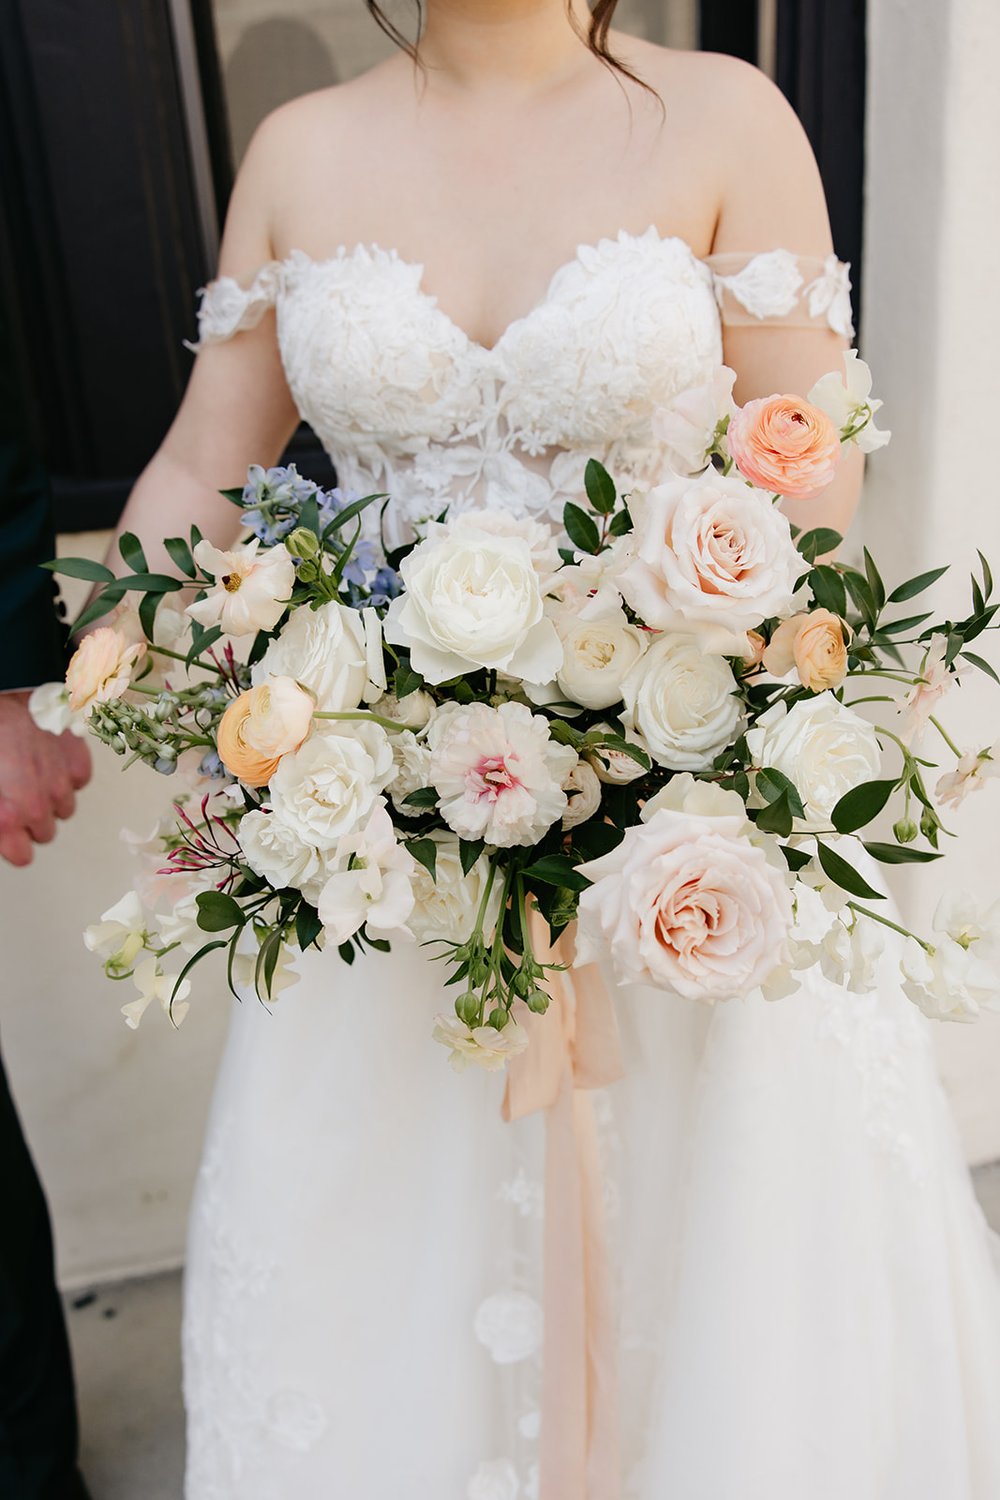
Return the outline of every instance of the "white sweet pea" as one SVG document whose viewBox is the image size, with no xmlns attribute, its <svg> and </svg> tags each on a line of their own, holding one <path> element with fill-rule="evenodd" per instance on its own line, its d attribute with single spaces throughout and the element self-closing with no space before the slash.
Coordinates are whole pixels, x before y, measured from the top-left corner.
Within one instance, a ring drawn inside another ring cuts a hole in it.
<svg viewBox="0 0 1000 1500">
<path fill-rule="evenodd" d="M 370 721 L 340 723 L 313 735 L 299 750 L 283 757 L 269 784 L 274 813 L 303 843 L 321 851 L 334 849 L 344 836 L 354 831 L 369 815 L 395 771 L 392 748 L 385 730 Z"/>
<path fill-rule="evenodd" d="M 79 738 L 87 734 L 86 713 L 76 712 L 70 707 L 68 690 L 64 682 L 51 682 L 36 687 L 29 696 L 28 705 L 30 715 L 38 728 L 58 736 L 68 729 Z"/>
<path fill-rule="evenodd" d="M 336 850 L 336 869 L 329 876 L 319 897 L 318 912 L 329 939 L 340 946 L 364 926 L 368 935 L 377 940 L 400 936 L 412 937 L 407 923 L 414 906 L 412 880 L 416 865 L 414 858 L 397 840 L 392 822 L 383 806 L 376 806 L 365 826 L 341 840 Z"/>
<path fill-rule="evenodd" d="M 510 1019 L 501 1031 L 487 1025 L 471 1028 L 456 1017 L 438 1015 L 432 1034 L 434 1039 L 449 1049 L 451 1066 L 460 1073 L 472 1064 L 491 1072 L 503 1070 L 509 1060 L 525 1050 L 529 1041 L 525 1027 Z"/>
<path fill-rule="evenodd" d="M 473 932 L 489 878 L 490 866 L 485 855 L 481 855 L 467 875 L 463 872 L 458 837 L 448 832 L 436 829 L 427 836 L 436 844 L 435 873 L 433 878 L 425 867 L 418 864 L 412 876 L 414 907 L 408 924 L 414 936 L 422 943 L 438 941 L 454 944 L 464 943 Z M 491 941 L 499 914 L 502 882 L 494 880 L 484 916 L 483 929 L 487 941 Z"/>
<path fill-rule="evenodd" d="M 741 477 L 723 476 L 711 468 L 699 477 L 673 479 L 630 501 L 635 524 L 629 547 L 630 560 L 616 580 L 623 596 L 647 626 L 697 636 L 705 650 L 739 655 L 746 650 L 746 634 L 768 617 L 791 613 L 794 586 L 802 570 L 802 560 L 792 541 L 788 520 L 764 492 L 750 487 Z"/>
<path fill-rule="evenodd" d="M 132 979 L 139 993 L 138 998 L 121 1006 L 121 1012 L 130 1028 L 137 1029 L 143 1015 L 151 1002 L 158 1001 L 165 1013 L 169 1015 L 175 1027 L 181 1024 L 189 1010 L 187 997 L 190 992 L 190 982 L 185 978 L 174 992 L 177 976 L 163 973 L 157 958 L 152 956 L 136 966 Z"/>
<path fill-rule="evenodd" d="M 610 707 L 621 700 L 623 680 L 645 651 L 649 635 L 628 622 L 623 610 L 610 610 L 592 617 L 581 617 L 558 605 L 552 615 L 563 647 L 563 660 L 555 680 L 561 697 L 584 708 L 596 710 Z"/>
<path fill-rule="evenodd" d="M 708 769 L 717 755 L 734 740 L 741 717 L 741 706 L 736 694 L 737 683 L 728 662 L 721 656 L 705 654 L 696 638 L 667 633 L 657 638 L 626 676 L 621 686 L 625 707 L 622 720 L 628 740 L 637 732 L 655 760 L 669 769 L 695 771 Z"/>
<path fill-rule="evenodd" d="M 870 993 L 878 987 L 880 962 L 885 949 L 884 929 L 875 922 L 860 916 L 856 916 L 848 927 L 839 916 L 832 921 L 822 939 L 817 956 L 822 971 L 826 978 L 856 994 Z"/>
<path fill-rule="evenodd" d="M 283 991 L 294 986 L 298 981 L 299 975 L 295 967 L 295 954 L 284 944 L 280 950 L 271 980 L 269 993 L 259 997 L 255 993 L 257 953 L 238 952 L 233 964 L 233 976 L 234 986 L 248 995 L 272 1001 Z"/>
<path fill-rule="evenodd" d="M 872 376 L 869 366 L 858 356 L 857 350 L 851 348 L 844 353 L 844 376 L 831 372 L 821 377 L 809 393 L 808 401 L 828 413 L 841 434 L 863 422 L 865 424 L 853 440 L 864 453 L 872 453 L 890 442 L 891 432 L 876 428 L 874 417 L 883 405 L 882 400 L 871 398 Z"/>
<path fill-rule="evenodd" d="M 252 669 L 252 681 L 256 686 L 271 676 L 285 676 L 293 679 L 315 697 L 317 709 L 326 712 L 342 712 L 355 710 L 371 691 L 369 653 L 365 624 L 358 611 L 332 600 L 316 610 L 304 607 L 294 610 L 277 639 L 270 643 L 262 658 Z"/>
<path fill-rule="evenodd" d="M 966 751 L 959 757 L 954 771 L 941 776 L 936 784 L 935 793 L 942 806 L 959 807 L 971 793 L 982 790 L 986 782 L 1000 774 L 1000 741 L 992 746 L 979 751 Z"/>
<path fill-rule="evenodd" d="M 708 462 L 708 454 L 714 443 L 721 424 L 734 415 L 736 409 L 733 394 L 736 373 L 725 366 L 720 366 L 708 382 L 684 391 L 665 407 L 657 409 L 653 417 L 653 434 L 665 445 L 667 462 L 680 475 L 693 475 L 704 471 Z"/>
<path fill-rule="evenodd" d="M 1000 956 L 1000 900 L 985 901 L 964 890 L 945 892 L 939 901 L 932 924 L 934 931 L 945 934 L 966 949 L 975 949 L 977 956 L 993 962 Z"/>
<path fill-rule="evenodd" d="M 192 555 L 202 570 L 217 580 L 204 597 L 187 606 L 187 613 L 207 629 L 219 624 L 225 634 L 238 638 L 273 629 L 281 617 L 294 586 L 295 572 L 293 560 L 283 543 L 261 551 L 257 538 L 223 552 L 204 538 L 196 544 Z"/>
<path fill-rule="evenodd" d="M 755 766 L 775 768 L 793 782 L 805 806 L 806 816 L 802 826 L 817 828 L 828 826 L 833 809 L 842 796 L 862 783 L 879 778 L 882 757 L 876 734 L 870 724 L 840 702 L 828 691 L 796 702 L 790 708 L 783 702 L 777 703 L 761 716 L 745 738 Z"/>
<path fill-rule="evenodd" d="M 974 947 L 968 948 L 945 934 L 928 953 L 913 937 L 906 940 L 900 962 L 903 978 L 903 991 L 931 1019 L 967 1022 L 976 1019 L 984 1008 L 995 1009 L 1000 988 L 1000 975 L 995 966 L 978 957 Z"/>
<path fill-rule="evenodd" d="M 554 626 L 544 614 L 542 588 L 529 541 L 522 535 L 504 535 L 472 520 L 481 513 L 466 512 L 457 532 L 445 524 L 431 523 L 426 539 L 415 547 L 400 566 L 406 591 L 391 602 L 385 624 L 386 641 L 410 648 L 412 665 L 431 684 L 480 668 L 501 670 L 533 684 L 550 682 L 562 663 L 562 648 Z"/>
<path fill-rule="evenodd" d="M 90 951 L 96 953 L 105 960 L 105 967 L 110 974 L 127 972 L 133 965 L 138 955 L 144 948 L 149 935 L 143 906 L 137 893 L 130 891 L 103 914 L 100 922 L 87 927 L 83 934 L 84 945 Z"/>
</svg>

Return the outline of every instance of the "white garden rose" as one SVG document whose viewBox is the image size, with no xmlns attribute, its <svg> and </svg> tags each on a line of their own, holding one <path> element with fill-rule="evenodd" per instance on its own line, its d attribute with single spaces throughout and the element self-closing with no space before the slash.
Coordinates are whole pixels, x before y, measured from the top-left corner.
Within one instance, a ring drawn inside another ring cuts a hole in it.
<svg viewBox="0 0 1000 1500">
<path fill-rule="evenodd" d="M 741 717 L 741 705 L 736 695 L 737 683 L 726 658 L 705 653 L 696 638 L 670 633 L 657 638 L 623 680 L 622 689 L 625 707 L 622 719 L 627 739 L 638 733 L 655 761 L 669 769 L 696 771 L 707 769 L 719 753 L 734 740 Z"/>
<path fill-rule="evenodd" d="M 457 531 L 445 524 L 431 523 L 427 536 L 400 564 L 405 591 L 391 603 L 385 623 L 386 641 L 410 648 L 413 667 L 431 684 L 480 668 L 499 669 L 531 683 L 550 682 L 561 665 L 562 648 L 553 623 L 544 615 L 542 588 L 529 541 L 522 535 L 505 535 L 473 522 L 474 512 L 466 512 Z"/>
<path fill-rule="evenodd" d="M 739 655 L 745 648 L 746 633 L 771 616 L 791 613 L 794 585 L 803 570 L 802 560 L 793 543 L 788 520 L 764 492 L 749 487 L 742 478 L 723 476 L 711 468 L 699 477 L 673 479 L 630 503 L 635 521 L 628 564 L 617 579 L 622 595 L 648 627 L 695 634 L 706 649 Z"/>
<path fill-rule="evenodd" d="M 754 764 L 780 771 L 794 784 L 804 803 L 806 814 L 801 826 L 817 828 L 828 826 L 835 804 L 851 789 L 879 777 L 882 756 L 873 726 L 837 700 L 829 691 L 813 697 L 796 701 L 790 708 L 783 702 L 773 705 L 747 734 L 747 745 Z"/>
<path fill-rule="evenodd" d="M 464 943 L 473 931 L 489 877 L 490 866 L 485 856 L 480 856 L 467 875 L 462 872 L 458 837 L 442 830 L 436 830 L 427 835 L 436 845 L 435 874 L 433 878 L 427 869 L 419 864 L 412 877 L 414 908 L 408 926 L 419 942 L 441 941 L 456 944 Z M 495 880 L 487 906 L 483 927 L 487 940 L 492 938 L 499 913 L 501 882 Z"/>
<path fill-rule="evenodd" d="M 568 801 L 561 784 L 576 762 L 576 751 L 549 738 L 548 721 L 522 704 L 508 702 L 494 708 L 482 703 L 473 703 L 451 716 L 433 746 L 430 767 L 431 783 L 439 792 L 441 816 L 453 831 L 469 841 L 481 838 L 498 847 L 535 844 L 566 811 Z"/>
<path fill-rule="evenodd" d="M 368 816 L 396 770 L 387 732 L 372 722 L 349 722 L 315 733 L 300 749 L 283 757 L 269 784 L 274 814 L 303 841 L 321 851 L 334 849 L 341 838 L 356 829 Z"/>
<path fill-rule="evenodd" d="M 595 814 L 600 806 L 602 797 L 601 783 L 592 766 L 584 759 L 578 759 L 563 783 L 563 789 L 567 796 L 568 805 L 562 819 L 562 827 L 568 830 L 586 821 Z"/>
<path fill-rule="evenodd" d="M 742 831 L 747 831 L 749 825 L 743 800 L 736 791 L 724 789 L 713 783 L 699 780 L 686 771 L 673 776 L 663 788 L 643 805 L 640 815 L 642 822 L 648 822 L 661 808 L 705 818 L 725 817 L 738 819 Z"/>
<path fill-rule="evenodd" d="M 474 535 L 485 531 L 495 536 L 520 538 L 528 544 L 535 569 L 544 585 L 563 567 L 557 539 L 551 527 L 529 516 L 517 515 L 508 510 L 494 509 L 477 509 L 459 513 L 447 523 L 452 536 Z"/>
<path fill-rule="evenodd" d="M 553 617 L 563 648 L 563 661 L 556 677 L 557 687 L 564 698 L 587 709 L 597 710 L 610 707 L 621 700 L 623 680 L 645 651 L 648 639 L 646 633 L 629 623 L 622 609 L 608 610 L 593 617 L 579 616 L 564 608 L 556 608 Z"/>
<path fill-rule="evenodd" d="M 246 813 L 239 824 L 238 839 L 246 861 L 250 868 L 277 889 L 291 888 L 302 890 L 312 885 L 323 872 L 323 863 L 317 848 L 302 839 L 297 827 L 273 813 L 255 810 Z"/>
<path fill-rule="evenodd" d="M 329 712 L 351 711 L 357 708 L 365 696 L 369 681 L 364 625 L 357 611 L 332 601 L 315 610 L 304 607 L 294 610 L 279 636 L 269 645 L 262 658 L 252 669 L 252 681 L 255 686 L 271 675 L 291 677 L 314 696 L 318 710 Z"/>
<path fill-rule="evenodd" d="M 792 897 L 784 881 L 763 852 L 742 833 L 746 818 L 718 815 L 701 817 L 661 807 L 647 822 L 630 828 L 615 851 L 577 867 L 593 884 L 580 895 L 577 964 L 610 957 L 620 983 L 644 983 L 705 1003 L 743 996 L 762 985 L 784 963 L 787 938 L 793 920 Z"/>
</svg>

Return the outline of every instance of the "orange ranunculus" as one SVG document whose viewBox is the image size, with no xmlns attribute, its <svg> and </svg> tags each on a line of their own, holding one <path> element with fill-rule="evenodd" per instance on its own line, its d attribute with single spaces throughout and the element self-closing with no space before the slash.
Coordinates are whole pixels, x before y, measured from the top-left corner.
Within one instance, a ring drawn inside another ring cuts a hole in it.
<svg viewBox="0 0 1000 1500">
<path fill-rule="evenodd" d="M 763 665 L 777 676 L 784 676 L 794 664 L 803 686 L 816 693 L 835 688 L 844 680 L 847 669 L 847 649 L 845 635 L 848 629 L 840 617 L 825 609 L 820 608 L 810 613 L 802 613 L 782 622 L 775 631 L 763 655 Z"/>
<path fill-rule="evenodd" d="M 827 412 L 795 396 L 776 395 L 750 402 L 738 410 L 732 419 L 727 434 L 729 450 L 740 473 L 755 486 L 791 499 L 812 499 L 823 491 L 835 477 L 841 451 L 840 435 Z"/>
<path fill-rule="evenodd" d="M 289 678 L 276 677 L 244 692 L 228 707 L 218 727 L 217 736 L 218 753 L 224 765 L 238 780 L 251 787 L 261 787 L 268 784 L 283 755 L 295 750 L 301 745 L 309 733 L 314 705 L 311 696 Z"/>
</svg>

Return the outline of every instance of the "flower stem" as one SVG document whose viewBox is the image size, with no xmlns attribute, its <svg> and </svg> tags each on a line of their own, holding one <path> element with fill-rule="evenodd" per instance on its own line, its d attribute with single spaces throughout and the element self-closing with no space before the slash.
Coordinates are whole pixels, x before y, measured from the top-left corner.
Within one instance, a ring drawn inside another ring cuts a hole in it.
<svg viewBox="0 0 1000 1500">
<path fill-rule="evenodd" d="M 312 717 L 315 719 L 341 721 L 355 721 L 376 723 L 388 731 L 393 732 L 400 732 L 408 728 L 404 724 L 370 712 L 358 711 L 314 711 Z"/>
<path fill-rule="evenodd" d="M 874 911 L 850 901 L 847 905 L 849 909 L 860 915 L 868 918 L 894 931 L 905 938 L 911 938 L 915 941 L 928 953 L 934 952 L 932 945 L 916 936 L 916 934 Z"/>
<path fill-rule="evenodd" d="M 937 718 L 933 716 L 929 716 L 929 721 L 939 733 L 948 747 L 955 755 L 957 759 L 962 759 L 962 752 L 951 738 Z"/>
<path fill-rule="evenodd" d="M 218 675 L 223 676 L 223 672 L 218 666 L 199 657 L 194 657 L 189 660 L 188 656 L 148 642 L 147 649 L 160 655 L 183 663 L 189 666 L 196 666 L 208 671 L 214 672 Z"/>
</svg>

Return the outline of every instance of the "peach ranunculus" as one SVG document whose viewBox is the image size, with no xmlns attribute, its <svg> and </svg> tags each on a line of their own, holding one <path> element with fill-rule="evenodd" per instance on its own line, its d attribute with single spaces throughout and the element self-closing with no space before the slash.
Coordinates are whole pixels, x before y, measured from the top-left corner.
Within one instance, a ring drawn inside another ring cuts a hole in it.
<svg viewBox="0 0 1000 1500">
<path fill-rule="evenodd" d="M 841 453 L 840 435 L 827 412 L 793 395 L 776 395 L 749 402 L 737 411 L 728 428 L 727 438 L 730 453 L 740 473 L 755 486 L 791 499 L 813 499 L 828 486 L 835 476 Z"/>
<path fill-rule="evenodd" d="M 146 651 L 145 643 L 128 639 L 124 634 L 109 626 L 103 626 L 85 636 L 69 663 L 66 679 L 70 708 L 75 712 L 88 711 L 96 704 L 120 697 L 126 692 L 132 680 L 133 668 Z"/>
<path fill-rule="evenodd" d="M 782 678 L 795 667 L 802 685 L 815 693 L 838 687 L 845 678 L 847 670 L 847 649 L 846 634 L 850 630 L 839 616 L 823 608 L 801 613 L 780 622 L 762 656 L 763 664 L 768 671 Z"/>
<path fill-rule="evenodd" d="M 629 829 L 621 843 L 609 854 L 577 867 L 593 884 L 580 895 L 577 964 L 610 957 L 619 983 L 642 983 L 705 1003 L 743 996 L 766 982 L 782 963 L 792 922 L 792 898 L 781 873 L 745 834 L 746 820 L 741 811 L 730 816 L 720 808 L 705 817 L 660 805 L 647 822 Z"/>
<path fill-rule="evenodd" d="M 315 704 L 312 697 L 289 677 L 274 677 L 242 694 L 230 704 L 220 722 L 217 733 L 217 746 L 220 759 L 229 771 L 242 782 L 251 787 L 267 786 L 283 755 L 299 748 L 309 734 Z"/>
</svg>

